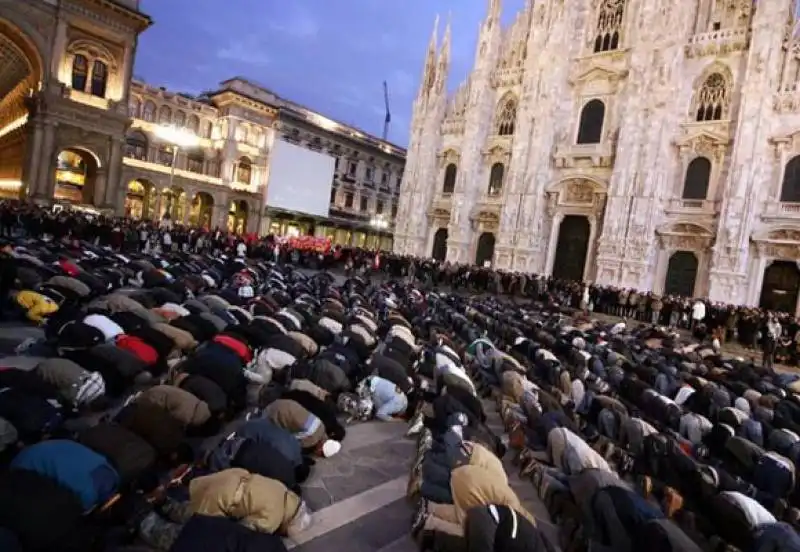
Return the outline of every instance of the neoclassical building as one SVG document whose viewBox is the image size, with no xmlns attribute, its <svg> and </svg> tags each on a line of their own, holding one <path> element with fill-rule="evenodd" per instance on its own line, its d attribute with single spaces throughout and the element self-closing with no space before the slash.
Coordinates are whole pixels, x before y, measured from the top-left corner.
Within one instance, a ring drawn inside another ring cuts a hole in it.
<svg viewBox="0 0 800 552">
<path fill-rule="evenodd" d="M 304 108 L 240 77 L 227 80 L 214 90 L 196 97 L 152 86 L 131 78 L 139 34 L 153 23 L 139 8 L 139 0 L 0 0 L 0 197 L 27 197 L 41 203 L 64 202 L 86 205 L 117 214 L 159 220 L 168 217 L 177 222 L 263 233 L 287 229 L 264 209 L 271 148 L 277 136 L 342 159 L 337 173 L 348 174 L 361 210 L 354 209 L 352 196 L 344 213 L 327 221 L 304 221 L 303 229 L 357 245 L 376 245 L 391 235 L 405 156 L 405 150 Z M 376 230 L 368 222 L 385 212 L 389 223 Z M 342 173 L 351 161 L 357 164 L 358 173 Z M 333 212 L 340 202 L 336 195 L 331 198 Z"/>
<path fill-rule="evenodd" d="M 528 3 L 509 28 L 500 28 L 501 0 L 489 0 L 488 13 L 481 26 L 473 70 L 453 94 L 446 91 L 451 41 L 449 24 L 439 49 L 435 32 L 427 53 L 421 87 L 415 102 L 410 144 L 395 239 L 395 250 L 463 263 L 490 263 L 496 267 L 660 292 L 709 297 L 714 300 L 797 311 L 800 269 L 800 45 L 792 0 L 677 0 L 581 0 Z"/>
</svg>

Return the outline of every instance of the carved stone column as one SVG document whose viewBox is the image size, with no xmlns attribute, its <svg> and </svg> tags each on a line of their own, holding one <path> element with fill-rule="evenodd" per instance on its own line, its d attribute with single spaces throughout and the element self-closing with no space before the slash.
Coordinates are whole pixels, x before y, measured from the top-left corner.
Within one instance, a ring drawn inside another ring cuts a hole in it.
<svg viewBox="0 0 800 552">
<path fill-rule="evenodd" d="M 101 207 L 117 209 L 121 194 L 118 192 L 128 186 L 121 182 L 122 174 L 122 164 L 124 139 L 120 138 L 112 138 L 111 143 L 110 154 L 107 167 L 107 177 L 104 190 L 100 193 L 96 191 L 95 196 L 99 202 Z"/>
<path fill-rule="evenodd" d="M 27 193 L 28 197 L 38 197 L 41 193 L 39 187 L 38 177 L 42 169 L 43 159 L 41 154 L 42 144 L 44 133 L 44 125 L 40 118 L 36 118 L 33 123 L 31 142 L 31 146 L 27 151 L 23 176 L 23 181 L 27 189 Z"/>
<path fill-rule="evenodd" d="M 94 185 L 91 201 L 86 201 L 86 198 L 84 194 L 83 202 L 92 204 L 96 206 L 103 207 L 104 199 L 108 186 L 108 171 L 107 167 L 102 167 L 97 169 L 94 180 L 93 187 Z"/>
<path fill-rule="evenodd" d="M 39 173 L 37 176 L 37 182 L 38 199 L 48 202 L 52 202 L 54 197 L 56 154 L 55 150 L 56 128 L 57 124 L 52 122 L 45 122 L 43 142 L 41 153 L 41 164 Z"/>
<path fill-rule="evenodd" d="M 551 222 L 551 227 L 546 256 L 545 275 L 551 275 L 552 273 L 556 256 L 558 239 L 560 231 L 560 225 L 564 217 L 562 212 L 556 213 Z"/>
</svg>

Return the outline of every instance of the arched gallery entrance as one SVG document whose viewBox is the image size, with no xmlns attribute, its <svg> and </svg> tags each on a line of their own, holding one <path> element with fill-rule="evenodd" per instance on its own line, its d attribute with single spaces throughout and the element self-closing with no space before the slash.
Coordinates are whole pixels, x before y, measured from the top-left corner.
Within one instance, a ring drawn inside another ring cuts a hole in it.
<svg viewBox="0 0 800 552">
<path fill-rule="evenodd" d="M 229 231 L 238 234 L 244 234 L 247 228 L 248 214 L 248 205 L 246 200 L 235 200 L 230 203 L 227 226 Z"/>
<path fill-rule="evenodd" d="M 12 129 L 0 136 L 0 180 L 8 180 L 18 183 L 24 180 L 23 175 L 26 143 L 29 132 L 24 118 L 28 113 L 25 101 L 31 93 L 39 89 L 39 84 L 42 79 L 42 62 L 37 46 L 18 28 L 0 17 L 0 129 L 8 128 L 10 124 Z M 3 190 L 3 197 L 17 197 L 20 192 L 18 186 L 13 189 Z"/>
<path fill-rule="evenodd" d="M 587 216 L 573 215 L 566 215 L 560 224 L 555 259 L 552 271 L 553 278 L 576 281 L 582 281 L 583 279 L 590 238 L 590 224 Z"/>
<path fill-rule="evenodd" d="M 153 184 L 145 180 L 138 179 L 132 181 L 128 184 L 125 202 L 125 216 L 137 219 L 149 219 L 153 211 L 156 193 Z"/>
<path fill-rule="evenodd" d="M 56 168 L 54 193 L 53 198 L 58 201 L 80 204 L 92 204 L 94 199 L 95 183 L 99 167 L 95 156 L 84 150 L 71 148 L 61 151 L 58 155 Z"/>
<path fill-rule="evenodd" d="M 687 251 L 677 251 L 670 256 L 667 271 L 664 289 L 664 294 L 669 295 L 677 295 L 685 297 L 694 297 L 694 293 L 698 270 L 699 262 L 697 257 L 693 252 Z"/>
<path fill-rule="evenodd" d="M 183 221 L 187 199 L 186 192 L 181 188 L 176 185 L 171 188 L 162 190 L 161 195 L 161 211 L 158 216 L 164 219 L 168 219 L 175 223 L 179 223 Z"/>
<path fill-rule="evenodd" d="M 444 261 L 446 257 L 447 251 L 448 230 L 445 228 L 439 228 L 434 235 L 431 257 L 436 260 L 440 261 Z"/>
<path fill-rule="evenodd" d="M 214 205 L 214 200 L 212 196 L 205 192 L 198 192 L 195 196 L 193 200 L 189 218 L 190 225 L 206 228 L 210 229 Z"/>
<path fill-rule="evenodd" d="M 796 310 L 798 297 L 798 291 L 800 287 L 800 270 L 794 261 L 779 260 L 774 262 L 765 270 L 759 306 L 764 309 L 794 314 Z"/>
<path fill-rule="evenodd" d="M 493 260 L 496 239 L 494 234 L 490 232 L 484 232 L 479 236 L 476 251 L 476 259 L 475 264 L 481 267 L 487 262 L 491 264 Z"/>
</svg>

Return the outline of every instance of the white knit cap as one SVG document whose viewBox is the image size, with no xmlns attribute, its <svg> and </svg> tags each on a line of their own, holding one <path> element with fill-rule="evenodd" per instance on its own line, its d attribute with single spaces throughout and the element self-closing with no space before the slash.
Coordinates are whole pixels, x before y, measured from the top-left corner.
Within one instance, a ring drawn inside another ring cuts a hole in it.
<svg viewBox="0 0 800 552">
<path fill-rule="evenodd" d="M 327 440 L 323 445 L 322 449 L 322 453 L 325 458 L 333 456 L 339 452 L 341 448 L 341 444 L 337 441 L 333 440 Z"/>
</svg>

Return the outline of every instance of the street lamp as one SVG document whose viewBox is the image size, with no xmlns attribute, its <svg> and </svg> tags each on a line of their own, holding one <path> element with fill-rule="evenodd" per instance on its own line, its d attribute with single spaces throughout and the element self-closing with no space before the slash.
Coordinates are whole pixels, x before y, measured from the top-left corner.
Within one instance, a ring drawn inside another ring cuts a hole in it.
<svg viewBox="0 0 800 552">
<path fill-rule="evenodd" d="M 171 193 L 168 195 L 166 213 L 171 213 L 172 204 L 172 191 L 179 149 L 184 148 L 196 147 L 201 142 L 197 135 L 185 129 L 172 125 L 160 125 L 155 128 L 154 134 L 161 140 L 168 143 L 172 146 L 172 156 L 168 188 Z"/>
</svg>

